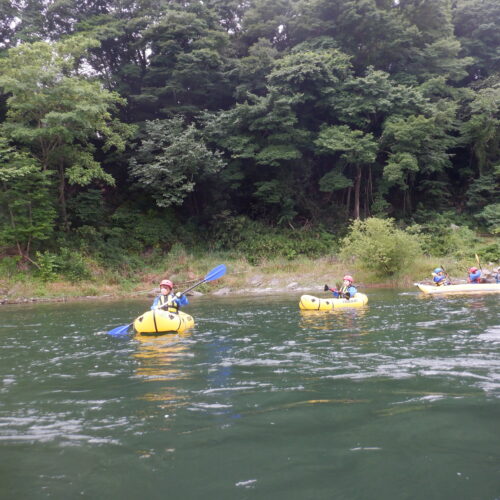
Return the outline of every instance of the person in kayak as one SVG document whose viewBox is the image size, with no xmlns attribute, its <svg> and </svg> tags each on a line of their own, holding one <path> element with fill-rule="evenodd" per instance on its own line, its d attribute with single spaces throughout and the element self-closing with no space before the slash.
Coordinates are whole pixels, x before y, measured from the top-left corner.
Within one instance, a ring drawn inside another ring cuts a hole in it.
<svg viewBox="0 0 500 500">
<path fill-rule="evenodd" d="M 151 310 L 160 308 L 164 309 L 170 312 L 177 313 L 180 307 L 187 305 L 189 302 L 186 296 L 178 292 L 174 294 L 173 291 L 174 286 L 171 280 L 162 280 L 160 283 L 160 294 L 155 298 L 152 307 L 151 305 Z"/>
<path fill-rule="evenodd" d="M 436 267 L 432 273 L 433 279 L 434 284 L 437 286 L 448 285 L 449 283 L 447 279 L 447 277 L 443 269 L 439 267 L 437 269 Z"/>
<path fill-rule="evenodd" d="M 468 271 L 468 280 L 466 280 L 470 283 L 481 283 L 482 281 L 482 275 L 481 270 L 480 270 L 476 267 L 470 267 Z"/>
<path fill-rule="evenodd" d="M 357 288 L 353 284 L 353 279 L 351 275 L 345 275 L 343 278 L 343 283 L 340 289 L 334 288 L 330 288 L 326 283 L 323 291 L 332 291 L 334 298 L 345 298 L 348 300 L 352 297 L 357 293 Z"/>
</svg>

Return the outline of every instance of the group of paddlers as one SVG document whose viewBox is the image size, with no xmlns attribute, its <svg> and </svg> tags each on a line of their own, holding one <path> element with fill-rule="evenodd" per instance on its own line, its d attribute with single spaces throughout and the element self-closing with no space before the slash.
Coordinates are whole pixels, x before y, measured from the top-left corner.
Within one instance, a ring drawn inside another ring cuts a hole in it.
<svg viewBox="0 0 500 500">
<path fill-rule="evenodd" d="M 467 282 L 472 284 L 485 283 L 500 283 L 500 266 L 493 269 L 493 272 L 485 271 L 472 265 L 467 272 Z M 451 280 L 448 274 L 442 267 L 436 267 L 432 273 L 433 282 L 436 286 L 451 285 Z"/>
</svg>

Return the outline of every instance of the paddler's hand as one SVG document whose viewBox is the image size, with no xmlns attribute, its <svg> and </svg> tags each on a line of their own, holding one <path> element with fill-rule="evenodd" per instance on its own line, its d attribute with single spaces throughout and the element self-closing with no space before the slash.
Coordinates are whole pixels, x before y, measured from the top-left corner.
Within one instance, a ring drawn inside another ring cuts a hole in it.
<svg viewBox="0 0 500 500">
<path fill-rule="evenodd" d="M 182 298 L 182 294 L 179 292 L 178 291 L 175 295 L 175 297 L 179 299 Z"/>
</svg>

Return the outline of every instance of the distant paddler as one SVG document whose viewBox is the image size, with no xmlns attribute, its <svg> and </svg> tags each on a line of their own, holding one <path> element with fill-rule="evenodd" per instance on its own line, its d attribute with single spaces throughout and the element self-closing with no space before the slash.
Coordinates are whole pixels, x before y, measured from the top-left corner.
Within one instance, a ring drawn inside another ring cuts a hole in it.
<svg viewBox="0 0 500 500">
<path fill-rule="evenodd" d="M 350 275 L 345 275 L 343 278 L 343 282 L 339 289 L 335 288 L 330 288 L 326 283 L 324 287 L 324 291 L 331 291 L 334 298 L 344 298 L 348 300 L 352 297 L 357 293 L 357 288 L 353 284 L 353 277 Z"/>
<path fill-rule="evenodd" d="M 442 267 L 436 267 L 432 273 L 433 283 L 437 286 L 450 285 L 450 283 L 448 275 L 444 270 Z"/>
</svg>

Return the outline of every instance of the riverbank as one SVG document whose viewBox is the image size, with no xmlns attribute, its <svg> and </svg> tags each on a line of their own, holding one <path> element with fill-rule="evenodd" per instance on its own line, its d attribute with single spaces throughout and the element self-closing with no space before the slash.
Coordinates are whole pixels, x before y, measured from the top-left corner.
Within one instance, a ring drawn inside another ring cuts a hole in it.
<svg viewBox="0 0 500 500">
<path fill-rule="evenodd" d="M 348 273 L 354 276 L 356 285 L 361 291 L 373 288 L 398 288 L 411 287 L 415 281 L 421 281 L 433 265 L 428 261 L 414 263 L 406 274 L 382 279 L 368 273 L 354 263 L 341 262 L 334 257 L 326 257 L 318 259 L 301 258 L 292 260 L 274 259 L 265 261 L 258 265 L 252 265 L 243 259 L 222 259 L 217 256 L 207 256 L 202 259 L 191 259 L 184 262 L 170 263 L 157 269 L 148 269 L 132 275 L 104 277 L 97 274 L 94 280 L 73 282 L 65 280 L 48 282 L 39 281 L 35 278 L 15 279 L 0 279 L 0 304 L 13 304 L 39 302 L 57 302 L 104 299 L 111 300 L 143 296 L 154 297 L 158 292 L 158 284 L 161 279 L 170 278 L 175 284 L 177 290 L 181 291 L 202 280 L 208 270 L 223 262 L 227 267 L 227 274 L 217 281 L 200 285 L 191 292 L 193 296 L 202 295 L 261 295 L 281 293 L 309 293 L 313 294 L 323 292 L 324 285 L 334 286 L 340 282 L 343 275 Z"/>
</svg>

